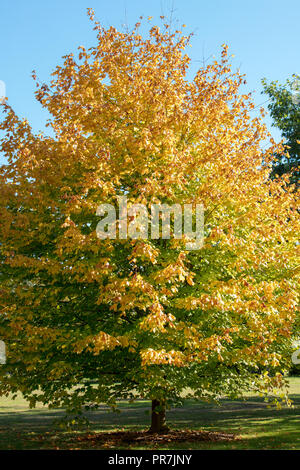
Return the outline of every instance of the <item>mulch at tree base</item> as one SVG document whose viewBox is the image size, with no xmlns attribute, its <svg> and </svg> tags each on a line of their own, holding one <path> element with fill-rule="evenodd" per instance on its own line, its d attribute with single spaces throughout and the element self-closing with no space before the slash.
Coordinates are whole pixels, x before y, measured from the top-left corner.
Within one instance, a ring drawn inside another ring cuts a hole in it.
<svg viewBox="0 0 300 470">
<path fill-rule="evenodd" d="M 89 434 L 85 436 L 78 437 L 78 440 L 83 441 L 96 441 L 105 445 L 111 445 L 113 446 L 123 444 L 133 444 L 137 443 L 142 444 L 161 444 L 175 442 L 190 442 L 209 441 L 213 442 L 234 440 L 239 439 L 237 435 L 230 433 L 207 431 L 203 431 L 171 430 L 166 433 L 150 433 L 147 431 L 128 431 L 108 432 Z"/>
</svg>

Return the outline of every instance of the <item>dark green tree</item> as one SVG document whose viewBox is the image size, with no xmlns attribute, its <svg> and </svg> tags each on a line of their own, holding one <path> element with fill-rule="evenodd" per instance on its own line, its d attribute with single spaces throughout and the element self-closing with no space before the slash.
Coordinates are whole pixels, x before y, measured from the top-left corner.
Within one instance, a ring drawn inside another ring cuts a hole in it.
<svg viewBox="0 0 300 470">
<path fill-rule="evenodd" d="M 285 173 L 291 173 L 291 181 L 299 185 L 299 173 L 296 169 L 299 167 L 300 155 L 300 79 L 297 75 L 293 75 L 292 78 L 287 80 L 285 84 L 279 84 L 278 81 L 272 81 L 268 84 L 266 79 L 262 80 L 264 91 L 262 92 L 269 96 L 270 100 L 268 107 L 271 116 L 273 120 L 273 126 L 277 127 L 281 132 L 285 142 L 289 156 L 285 155 L 276 155 L 274 162 L 272 176 L 281 175 Z"/>
</svg>

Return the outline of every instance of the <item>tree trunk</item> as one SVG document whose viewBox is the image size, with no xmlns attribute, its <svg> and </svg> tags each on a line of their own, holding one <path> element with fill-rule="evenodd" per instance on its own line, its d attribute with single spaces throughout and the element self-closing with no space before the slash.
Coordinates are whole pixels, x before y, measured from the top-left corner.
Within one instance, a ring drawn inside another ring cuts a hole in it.
<svg viewBox="0 0 300 470">
<path fill-rule="evenodd" d="M 149 432 L 152 433 L 159 433 L 168 432 L 169 428 L 166 424 L 166 408 L 164 403 L 158 400 L 152 400 L 152 405 L 151 426 Z"/>
</svg>

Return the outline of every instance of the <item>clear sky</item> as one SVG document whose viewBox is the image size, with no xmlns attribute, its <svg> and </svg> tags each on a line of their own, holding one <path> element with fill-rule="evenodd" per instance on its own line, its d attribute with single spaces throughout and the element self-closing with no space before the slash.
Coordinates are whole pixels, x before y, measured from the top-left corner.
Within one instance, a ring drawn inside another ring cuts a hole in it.
<svg viewBox="0 0 300 470">
<path fill-rule="evenodd" d="M 300 0 L 150 0 L 50 0 L 0 0 L 0 78 L 6 85 L 6 93 L 9 101 L 19 116 L 28 118 L 35 131 L 44 130 L 45 122 L 48 116 L 34 97 L 35 86 L 30 73 L 35 69 L 40 80 L 47 82 L 55 66 L 61 62 L 61 56 L 71 52 L 76 52 L 78 46 L 83 45 L 89 47 L 96 44 L 96 34 L 86 14 L 88 6 L 94 9 L 98 20 L 105 26 L 112 25 L 120 29 L 124 23 L 133 26 L 138 20 L 140 15 L 153 16 L 153 24 L 162 14 L 169 18 L 171 14 L 173 24 L 186 24 L 185 32 L 194 32 L 190 54 L 192 61 L 192 73 L 201 66 L 202 60 L 212 55 L 219 56 L 221 43 L 228 44 L 230 53 L 235 55 L 233 62 L 247 77 L 246 91 L 254 91 L 254 101 L 258 105 L 266 101 L 267 97 L 261 94 L 261 78 L 283 82 L 294 73 L 300 73 Z M 279 138 L 279 132 L 272 130 L 274 137 Z M 272 122 L 267 118 L 268 127 Z"/>
</svg>

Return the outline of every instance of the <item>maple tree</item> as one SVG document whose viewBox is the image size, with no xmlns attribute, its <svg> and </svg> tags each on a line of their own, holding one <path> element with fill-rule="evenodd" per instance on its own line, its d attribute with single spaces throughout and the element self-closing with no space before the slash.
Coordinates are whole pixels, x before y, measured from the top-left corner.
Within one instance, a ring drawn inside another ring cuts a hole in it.
<svg viewBox="0 0 300 470">
<path fill-rule="evenodd" d="M 179 31 L 171 32 L 168 25 L 150 27 L 147 38 L 139 33 L 139 23 L 129 33 L 101 27 L 89 9 L 98 37 L 97 46 L 87 50 L 81 45 L 76 59 L 73 54 L 65 55 L 63 65 L 56 67 L 50 85 L 37 83 L 36 98 L 51 115 L 48 125 L 54 136 L 33 133 L 28 121 L 20 119 L 6 102 L 2 106 L 6 115 L 1 124 L 2 133 L 1 148 L 7 159 L 0 172 L 1 226 L 0 230 L 1 290 L 0 336 L 7 345 L 7 364 L 0 366 L 0 394 L 21 392 L 33 407 L 38 401 L 52 407 L 61 406 L 75 414 L 105 403 L 116 409 L 118 399 L 152 399 L 152 431 L 165 430 L 165 408 L 181 401 L 182 394 L 207 400 L 239 396 L 244 389 L 266 393 L 277 388 L 283 391 L 286 381 L 282 372 L 290 365 L 291 341 L 297 319 L 297 235 L 299 219 L 296 209 L 297 194 L 285 176 L 270 181 L 271 155 L 282 150 L 270 137 L 270 148 L 263 151 L 261 143 L 270 136 L 260 118 L 251 118 L 253 104 L 249 95 L 238 94 L 245 77 L 231 69 L 226 45 L 222 47 L 221 58 L 197 71 L 193 79 L 188 79 L 190 60 L 185 51 L 191 39 Z M 184 239 L 99 239 L 96 232 L 98 204 L 117 204 L 118 197 L 126 195 L 129 204 L 203 204 L 205 211 L 205 239 L 201 250 L 187 251 Z"/>
</svg>

